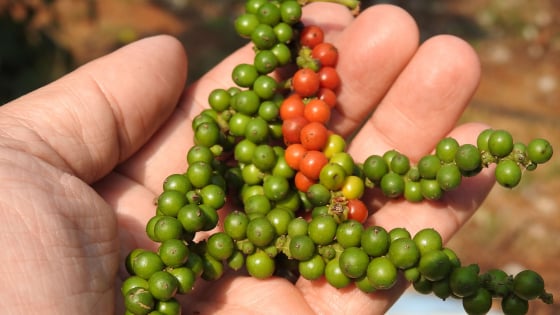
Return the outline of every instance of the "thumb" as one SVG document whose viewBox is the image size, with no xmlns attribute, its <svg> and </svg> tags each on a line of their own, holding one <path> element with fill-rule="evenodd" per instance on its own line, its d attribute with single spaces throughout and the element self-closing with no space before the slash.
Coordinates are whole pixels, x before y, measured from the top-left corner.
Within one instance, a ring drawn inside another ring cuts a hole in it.
<svg viewBox="0 0 560 315">
<path fill-rule="evenodd" d="M 139 149 L 158 129 L 174 110 L 185 84 L 187 60 L 182 45 L 170 36 L 157 36 L 138 41 L 85 65 L 55 82 L 0 107 L 0 146 L 6 147 L 31 154 L 88 182 L 92 182 L 104 176 L 120 162 L 126 159 Z"/>
</svg>

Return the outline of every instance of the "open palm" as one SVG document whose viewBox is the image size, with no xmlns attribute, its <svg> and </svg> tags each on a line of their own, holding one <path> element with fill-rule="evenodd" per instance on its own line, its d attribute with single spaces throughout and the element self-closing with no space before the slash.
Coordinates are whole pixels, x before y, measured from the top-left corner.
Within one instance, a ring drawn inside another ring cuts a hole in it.
<svg viewBox="0 0 560 315">
<path fill-rule="evenodd" d="M 160 36 L 137 42 L 86 65 L 56 82 L 0 108 L 0 181 L 2 188 L 0 203 L 0 262 L 0 281 L 4 288 L 0 297 L 0 308 L 8 314 L 107 314 L 123 312 L 119 286 L 125 274 L 122 264 L 125 255 L 133 248 L 156 248 L 144 233 L 145 222 L 154 214 L 153 200 L 160 192 L 165 176 L 186 170 L 185 152 L 192 146 L 191 120 L 206 106 L 208 93 L 215 88 L 233 86 L 229 78 L 234 65 L 252 60 L 252 49 L 247 46 L 234 53 L 192 86 L 184 90 L 187 62 L 181 45 L 171 37 Z M 327 39 L 340 49 L 338 68 L 343 84 L 339 96 L 339 105 L 332 121 L 332 129 L 345 136 L 356 133 L 348 150 L 357 161 L 393 148 L 405 153 L 414 161 L 429 152 L 441 137 L 452 135 L 462 142 L 472 142 L 483 126 L 475 123 L 454 127 L 478 83 L 480 73 L 477 57 L 466 43 L 452 36 L 438 36 L 418 45 L 418 31 L 411 17 L 398 8 L 384 5 L 372 7 L 354 19 L 346 9 L 331 4 L 314 4 L 305 8 L 305 22 L 321 25 L 327 32 Z M 334 289 L 322 280 L 311 282 L 301 278 L 294 284 L 279 278 L 259 280 L 227 273 L 223 279 L 213 283 L 198 281 L 193 293 L 183 297 L 184 313 L 215 314 L 279 313 L 312 314 L 383 313 L 401 293 L 404 285 L 383 293 L 365 294 L 354 288 Z M 414 232 L 424 227 L 435 227 L 447 241 L 472 214 L 490 190 L 493 180 L 486 171 L 465 181 L 459 189 L 447 195 L 442 201 L 413 204 L 402 201 L 381 202 L 374 196 L 367 196 L 377 211 L 367 222 L 389 228 L 401 226 Z"/>
</svg>

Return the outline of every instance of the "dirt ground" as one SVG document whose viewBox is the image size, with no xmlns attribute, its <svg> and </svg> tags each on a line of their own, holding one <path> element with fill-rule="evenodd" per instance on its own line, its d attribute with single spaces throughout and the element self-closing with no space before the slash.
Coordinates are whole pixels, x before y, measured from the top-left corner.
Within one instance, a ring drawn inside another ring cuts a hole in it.
<svg viewBox="0 0 560 315">
<path fill-rule="evenodd" d="M 393 1 L 409 10 L 417 20 L 424 37 L 439 33 L 452 33 L 467 39 L 480 55 L 483 73 L 480 87 L 461 121 L 482 121 L 497 129 L 510 130 L 516 139 L 525 143 L 535 136 L 550 139 L 557 154 L 545 166 L 525 175 L 520 185 L 512 190 L 495 187 L 482 207 L 449 244 L 467 262 L 479 263 L 482 269 L 503 268 L 514 273 L 525 267 L 537 270 L 546 278 L 548 290 L 560 299 L 560 274 L 557 269 L 560 262 L 560 148 L 560 3 L 556 0 L 453 0 L 449 1 Z M 197 46 L 200 55 L 191 54 L 191 64 L 199 64 L 190 73 L 195 78 L 216 63 L 225 55 L 243 43 L 232 31 L 233 12 L 237 12 L 240 1 L 161 0 L 156 2 L 137 0 L 99 0 L 92 10 L 92 1 L 58 0 L 58 4 L 63 23 L 63 31 L 57 31 L 58 39 L 72 51 L 79 62 L 84 62 L 118 46 L 142 36 L 164 32 L 174 34 L 190 47 Z M 531 314 L 560 314 L 560 302 L 551 307 L 543 307 L 539 302 L 531 305 Z"/>
</svg>

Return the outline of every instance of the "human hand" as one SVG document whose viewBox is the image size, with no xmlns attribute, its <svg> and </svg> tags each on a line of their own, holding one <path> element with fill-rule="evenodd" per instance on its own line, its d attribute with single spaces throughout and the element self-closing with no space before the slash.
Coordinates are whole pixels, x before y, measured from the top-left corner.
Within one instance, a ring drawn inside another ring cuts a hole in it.
<svg viewBox="0 0 560 315">
<path fill-rule="evenodd" d="M 9 314 L 108 314 L 123 311 L 119 287 L 125 273 L 122 262 L 129 250 L 137 247 L 153 249 L 155 245 L 145 236 L 144 225 L 154 213 L 153 199 L 161 192 L 161 183 L 166 176 L 186 170 L 185 152 L 192 146 L 191 120 L 206 106 L 208 93 L 214 88 L 231 86 L 230 73 L 234 65 L 252 60 L 250 47 L 243 47 L 183 92 L 187 63 L 180 45 L 168 37 L 156 37 L 135 43 L 85 66 L 60 80 L 0 108 L 0 176 L 4 191 L 0 206 L 0 243 L 5 248 L 0 254 L 0 281 L 6 287 L 0 298 L 0 307 Z M 305 22 L 321 25 L 327 30 L 327 39 L 340 49 L 338 68 L 343 84 L 339 96 L 339 106 L 332 122 L 333 130 L 347 137 L 360 127 L 366 115 L 376 109 L 349 146 L 349 153 L 358 161 L 393 148 L 403 152 L 414 161 L 430 151 L 439 139 L 450 134 L 461 142 L 472 142 L 484 126 L 477 124 L 455 125 L 476 87 L 480 76 L 477 57 L 470 47 L 461 40 L 448 36 L 435 37 L 418 46 L 418 30 L 411 17 L 396 7 L 383 5 L 370 8 L 355 19 L 344 8 L 329 4 L 314 4 L 305 8 Z M 294 284 L 280 278 L 260 280 L 228 273 L 219 282 L 198 281 L 193 293 L 181 297 L 186 313 L 214 314 L 225 313 L 285 313 L 306 314 L 383 313 L 403 291 L 404 282 L 387 292 L 366 294 L 354 288 L 335 289 L 322 280 L 311 282 L 301 278 Z M 367 223 L 390 227 L 402 226 L 413 232 L 425 227 L 434 227 L 447 240 L 465 223 L 487 194 L 494 180 L 487 171 L 466 180 L 460 187 L 440 201 L 411 204 L 403 200 L 383 202 L 371 196 L 371 206 L 379 208 Z"/>
</svg>

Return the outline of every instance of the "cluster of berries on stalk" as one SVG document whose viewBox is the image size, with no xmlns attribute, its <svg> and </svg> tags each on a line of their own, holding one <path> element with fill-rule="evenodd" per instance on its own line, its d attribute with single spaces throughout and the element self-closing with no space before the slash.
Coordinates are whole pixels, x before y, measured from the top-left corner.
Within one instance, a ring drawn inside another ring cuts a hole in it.
<svg viewBox="0 0 560 315">
<path fill-rule="evenodd" d="M 159 244 L 157 251 L 136 248 L 126 258 L 126 268 L 130 274 L 121 287 L 128 314 L 181 314 L 181 306 L 175 295 L 194 291 L 197 281 L 219 280 L 228 268 L 259 279 L 281 276 L 295 281 L 299 276 L 312 281 L 324 277 L 335 289 L 354 285 L 365 293 L 391 289 L 401 273 L 421 293 L 432 293 L 442 299 L 459 298 L 468 314 L 484 314 L 490 310 L 493 298 L 501 298 L 504 314 L 526 314 L 529 300 L 538 299 L 551 304 L 552 296 L 544 290 L 544 280 L 537 272 L 526 270 L 514 276 L 497 269 L 481 273 L 477 265 L 462 265 L 456 254 L 444 245 L 440 234 L 432 228 L 424 228 L 412 236 L 404 227 L 387 231 L 381 226 L 368 226 L 364 224 L 371 213 L 361 197 L 373 188 L 388 198 L 403 198 L 412 202 L 441 199 L 445 192 L 457 188 L 464 176 L 473 176 L 491 164 L 496 164 L 496 179 L 504 187 L 515 187 L 519 182 L 523 169 L 532 170 L 552 157 L 552 148 L 546 139 L 535 139 L 527 145 L 513 143 L 511 135 L 503 130 L 486 130 L 479 135 L 476 145 L 468 144 L 461 145 L 453 138 L 442 138 L 432 154 L 425 156 L 414 166 L 404 154 L 391 150 L 382 155 L 371 155 L 362 163 L 356 162 L 346 150 L 346 139 L 329 129 L 332 110 L 337 104 L 337 93 L 343 83 L 337 71 L 338 51 L 334 45 L 325 41 L 323 30 L 315 25 L 302 25 L 302 4 L 294 0 L 247 0 L 244 13 L 235 22 L 235 28 L 240 35 L 251 40 L 255 52 L 253 62 L 240 64 L 232 69 L 233 87 L 213 89 L 208 98 L 209 108 L 201 112 L 192 122 L 195 144 L 186 155 L 188 167 L 183 173 L 171 174 L 164 180 L 163 189 L 157 200 L 156 213 L 145 226 L 150 239 Z M 209 232 L 209 237 L 200 237 L 200 232 Z"/>
</svg>

